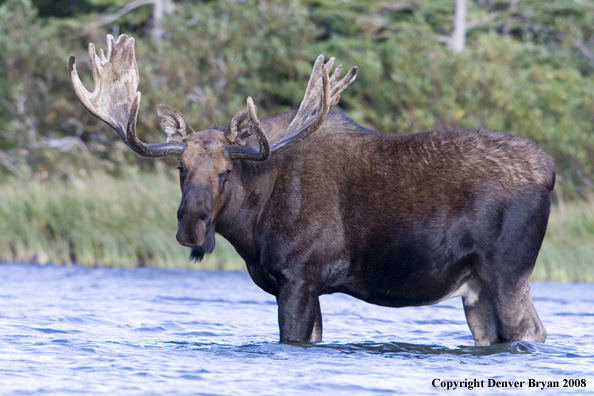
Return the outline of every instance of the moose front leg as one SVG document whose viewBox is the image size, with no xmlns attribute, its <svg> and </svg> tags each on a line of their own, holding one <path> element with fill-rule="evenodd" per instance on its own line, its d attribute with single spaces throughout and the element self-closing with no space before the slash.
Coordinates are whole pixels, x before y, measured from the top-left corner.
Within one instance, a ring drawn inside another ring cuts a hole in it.
<svg viewBox="0 0 594 396">
<path fill-rule="evenodd" d="M 278 305 L 278 313 L 280 332 L 280 342 L 300 341 L 309 342 L 321 341 L 322 337 L 322 320 L 320 306 L 318 298 L 319 294 L 316 289 L 302 282 L 287 284 L 280 288 L 277 299 Z"/>
<path fill-rule="evenodd" d="M 322 318 L 320 306 L 319 302 L 319 298 L 316 298 L 316 315 L 313 328 L 309 339 L 310 342 L 317 342 L 322 341 Z"/>
</svg>

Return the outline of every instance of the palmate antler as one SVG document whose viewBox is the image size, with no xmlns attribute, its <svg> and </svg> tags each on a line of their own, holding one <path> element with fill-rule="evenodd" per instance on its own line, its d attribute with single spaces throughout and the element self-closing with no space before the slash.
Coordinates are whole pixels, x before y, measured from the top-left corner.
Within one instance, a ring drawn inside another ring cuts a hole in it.
<svg viewBox="0 0 594 396">
<path fill-rule="evenodd" d="M 111 126 L 131 149 L 142 156 L 151 157 L 181 156 L 186 147 L 183 137 L 172 139 L 180 125 L 169 125 L 168 120 L 163 121 L 163 115 L 169 111 L 180 115 L 173 118 L 178 121 L 184 117 L 176 110 L 160 104 L 158 111 L 169 137 L 167 143 L 153 144 L 146 144 L 140 141 L 136 134 L 136 124 L 141 95 L 137 90 L 139 79 L 139 75 L 134 52 L 134 39 L 122 34 L 115 42 L 112 35 L 107 35 L 107 58 L 101 49 L 97 55 L 93 44 L 89 44 L 89 55 L 96 87 L 91 94 L 83 85 L 78 75 L 75 63 L 75 56 L 71 54 L 68 66 L 72 87 L 83 104 L 91 113 Z M 314 65 L 304 98 L 295 117 L 279 140 L 271 146 L 262 129 L 256 113 L 256 108 L 250 96 L 247 101 L 247 107 L 239 111 L 233 119 L 226 134 L 233 143 L 240 130 L 246 128 L 257 136 L 260 144 L 260 149 L 233 145 L 225 147 L 225 155 L 231 160 L 241 159 L 246 160 L 262 161 L 304 139 L 320 127 L 327 115 L 330 107 L 338 103 L 342 91 L 356 79 L 357 67 L 352 67 L 342 80 L 338 80 L 343 66 L 338 66 L 332 76 L 328 76 L 334 64 L 334 58 L 324 65 L 324 56 L 320 54 Z"/>
<path fill-rule="evenodd" d="M 146 157 L 159 157 L 174 156 L 179 157 L 187 145 L 177 142 L 172 142 L 157 144 L 145 144 L 138 139 L 136 133 L 136 123 L 141 94 L 137 91 L 139 76 L 134 50 L 134 39 L 123 34 L 115 41 L 112 35 L 107 35 L 107 57 L 105 57 L 103 51 L 99 49 L 99 56 L 96 55 L 94 44 L 89 44 L 89 55 L 96 87 L 92 93 L 86 90 L 79 78 L 75 63 L 75 56 L 71 55 L 69 60 L 68 67 L 72 86 L 76 94 L 86 108 L 94 115 L 112 127 L 129 147 L 137 153 Z"/>
<path fill-rule="evenodd" d="M 357 67 L 353 66 L 342 80 L 338 80 L 342 70 L 342 65 L 338 66 L 332 76 L 328 77 L 336 59 L 332 58 L 324 65 L 324 56 L 320 54 L 314 65 L 304 98 L 294 119 L 283 133 L 280 139 L 271 146 L 268 141 L 262 129 L 256 113 L 256 108 L 250 96 L 247 101 L 247 107 L 239 112 L 245 114 L 244 118 L 249 116 L 254 132 L 260 143 L 260 149 L 236 146 L 229 146 L 224 149 L 229 159 L 238 159 L 262 161 L 284 150 L 307 137 L 319 128 L 325 119 L 331 106 L 337 104 L 340 99 L 340 93 L 356 79 Z M 236 135 L 238 131 L 233 131 L 234 125 L 230 124 L 231 135 Z"/>
</svg>

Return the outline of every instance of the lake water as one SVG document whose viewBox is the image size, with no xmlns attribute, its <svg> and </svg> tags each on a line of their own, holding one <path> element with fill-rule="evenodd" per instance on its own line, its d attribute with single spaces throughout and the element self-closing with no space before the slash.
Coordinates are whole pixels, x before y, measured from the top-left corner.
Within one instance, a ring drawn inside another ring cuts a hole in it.
<svg viewBox="0 0 594 396">
<path fill-rule="evenodd" d="M 549 334 L 546 344 L 519 342 L 490 347 L 474 347 L 459 297 L 434 306 L 396 309 L 374 306 L 340 294 L 321 297 L 325 341 L 315 344 L 289 345 L 278 343 L 276 299 L 257 288 L 245 272 L 200 271 L 161 269 L 116 269 L 4 264 L 0 266 L 0 395 L 50 394 L 55 395 L 109 394 L 114 395 L 360 395 L 383 394 L 517 394 L 542 392 L 540 387 L 529 387 L 529 381 L 559 381 L 559 387 L 546 394 L 594 394 L 594 284 L 533 283 L 532 289 L 536 307 Z M 484 388 L 446 390 L 447 381 L 482 381 Z M 517 381 L 521 388 L 488 387 L 491 381 Z"/>
</svg>

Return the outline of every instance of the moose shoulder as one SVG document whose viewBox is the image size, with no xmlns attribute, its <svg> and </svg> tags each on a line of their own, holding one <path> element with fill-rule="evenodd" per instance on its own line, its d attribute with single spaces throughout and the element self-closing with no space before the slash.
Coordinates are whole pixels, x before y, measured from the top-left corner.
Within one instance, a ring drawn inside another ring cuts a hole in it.
<svg viewBox="0 0 594 396">
<path fill-rule="evenodd" d="M 91 44 L 90 53 L 97 89 L 90 94 L 79 81 L 72 55 L 69 66 L 73 88 L 87 109 L 114 128 L 134 151 L 148 157 L 176 156 L 179 160 L 182 197 L 178 212 L 177 242 L 192 249 L 191 257 L 199 259 L 214 249 L 215 231 L 227 238 L 246 262 L 249 273 L 257 285 L 278 298 L 280 341 L 321 341 L 322 321 L 318 296 L 340 291 L 374 304 L 396 307 L 431 304 L 461 295 L 467 320 L 477 346 L 517 340 L 544 342 L 547 334 L 532 304 L 529 281 L 546 230 L 555 175 L 552 160 L 531 141 L 500 132 L 484 130 L 421 133 L 409 135 L 388 135 L 368 130 L 328 108 L 338 102 L 340 93 L 355 79 L 356 67 L 339 80 L 341 66 L 329 77 L 334 59 L 325 64 L 321 55 L 316 62 L 300 109 L 259 121 L 252 100 L 234 116 L 229 125 L 194 133 L 178 110 L 160 104 L 157 111 L 168 142 L 148 146 L 137 139 L 135 129 L 140 93 L 136 92 L 138 81 L 133 39 L 122 35 L 116 42 L 108 35 L 108 56 L 97 56 Z"/>
</svg>

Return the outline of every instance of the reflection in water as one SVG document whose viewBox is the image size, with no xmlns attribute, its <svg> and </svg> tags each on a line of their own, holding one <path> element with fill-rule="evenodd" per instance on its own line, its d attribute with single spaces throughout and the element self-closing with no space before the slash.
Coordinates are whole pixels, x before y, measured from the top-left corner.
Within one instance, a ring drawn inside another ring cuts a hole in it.
<svg viewBox="0 0 594 396">
<path fill-rule="evenodd" d="M 459 298 L 435 306 L 394 309 L 370 305 L 344 295 L 322 296 L 321 301 L 324 323 L 324 341 L 316 344 L 302 343 L 278 344 L 276 300 L 256 287 L 246 273 L 151 269 L 100 269 L 9 264 L 0 267 L 0 394 L 31 394 L 45 392 L 51 394 L 215 394 L 228 395 L 251 394 L 321 394 L 361 395 L 381 393 L 438 394 L 447 390 L 432 386 L 432 381 L 496 380 L 543 381 L 586 378 L 587 387 L 564 389 L 572 394 L 591 394 L 594 390 L 594 347 L 591 336 L 594 329 L 594 284 L 537 283 L 532 285 L 535 304 L 549 334 L 546 344 L 516 342 L 487 347 L 474 347 Z M 494 387 L 481 389 L 480 394 L 499 394 L 503 390 Z"/>
</svg>

